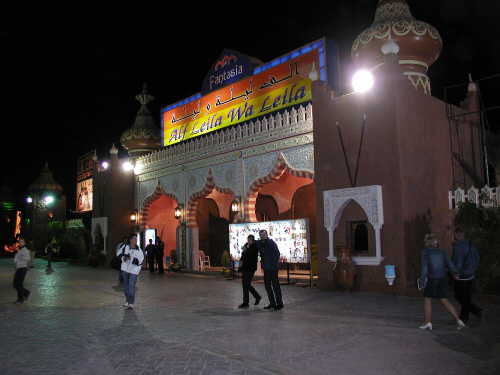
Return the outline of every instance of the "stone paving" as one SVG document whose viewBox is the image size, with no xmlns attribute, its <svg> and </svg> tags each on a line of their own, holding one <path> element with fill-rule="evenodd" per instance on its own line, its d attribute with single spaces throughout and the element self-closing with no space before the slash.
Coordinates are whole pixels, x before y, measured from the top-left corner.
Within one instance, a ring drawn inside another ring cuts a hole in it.
<svg viewBox="0 0 500 375">
<path fill-rule="evenodd" d="M 422 299 L 362 293 L 344 294 L 294 286 L 282 286 L 286 308 L 278 313 L 261 310 L 268 300 L 243 312 L 235 307 L 242 301 L 239 281 L 227 281 L 210 276 L 181 274 L 152 275 L 143 271 L 138 284 L 136 307 L 134 311 L 124 311 L 120 306 L 124 299 L 116 284 L 116 271 L 54 263 L 55 273 L 46 274 L 41 260 L 27 276 L 26 287 L 32 291 L 31 299 L 23 305 L 14 305 L 15 293 L 11 285 L 13 269 L 11 260 L 1 259 L 0 264 L 0 375 L 45 374 L 118 374 L 122 375 L 157 374 L 253 374 L 257 375 L 350 374 L 419 374 L 500 374 L 500 305 L 486 305 L 483 322 L 472 321 L 470 327 L 459 332 L 440 306 L 435 305 L 434 328 L 433 332 L 423 332 L 417 328 L 421 321 Z M 257 284 L 257 289 L 264 295 L 263 284 Z"/>
</svg>

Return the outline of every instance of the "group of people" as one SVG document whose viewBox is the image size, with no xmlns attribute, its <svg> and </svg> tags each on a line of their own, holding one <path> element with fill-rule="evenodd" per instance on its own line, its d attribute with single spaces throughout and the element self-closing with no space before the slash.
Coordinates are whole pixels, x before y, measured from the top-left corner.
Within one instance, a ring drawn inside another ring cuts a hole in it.
<svg viewBox="0 0 500 375">
<path fill-rule="evenodd" d="M 432 299 L 438 299 L 454 318 L 457 324 L 457 329 L 465 328 L 471 313 L 480 319 L 482 315 L 482 309 L 471 301 L 474 287 L 475 274 L 480 258 L 478 251 L 470 241 L 465 239 L 464 231 L 458 226 L 455 231 L 455 238 L 451 260 L 445 250 L 439 248 L 439 243 L 435 234 L 427 234 L 424 241 L 426 248 L 422 251 L 421 260 L 421 274 L 418 280 L 419 289 L 423 289 L 424 299 L 424 324 L 419 327 L 424 330 L 432 330 Z M 462 308 L 459 314 L 447 298 L 448 292 L 448 276 L 449 272 L 453 276 L 455 297 Z"/>
<path fill-rule="evenodd" d="M 425 323 L 419 327 L 424 330 L 432 330 L 432 299 L 438 299 L 455 319 L 459 330 L 465 327 L 471 313 L 481 319 L 482 309 L 472 302 L 475 274 L 480 259 L 478 251 L 470 241 L 465 239 L 463 229 L 457 228 L 455 232 L 455 239 L 451 260 L 445 250 L 439 248 L 437 237 L 433 233 L 425 236 L 425 248 L 422 252 L 421 259 L 421 273 L 418 281 L 419 289 L 423 289 Z M 256 269 L 259 255 L 264 273 L 264 281 L 269 303 L 264 309 L 278 311 L 284 308 L 278 274 L 279 268 L 280 252 L 275 242 L 268 237 L 268 232 L 262 229 L 259 233 L 259 241 L 253 235 L 249 235 L 241 256 L 239 270 L 242 274 L 243 301 L 238 307 L 243 309 L 249 307 L 249 298 L 250 292 L 255 299 L 254 304 L 258 305 L 262 298 L 258 291 L 251 285 Z M 124 239 L 117 248 L 116 254 L 120 261 L 119 279 L 123 286 L 125 301 L 123 305 L 126 309 L 133 309 L 135 301 L 136 282 L 146 257 L 150 263 L 150 271 L 154 273 L 155 260 L 158 265 L 159 273 L 163 272 L 163 242 L 157 237 L 157 245 L 152 244 L 151 239 L 145 249 L 146 255 L 139 247 L 136 234 Z M 24 239 L 19 237 L 18 242 L 19 249 L 14 258 L 16 270 L 12 284 L 17 291 L 17 298 L 16 303 L 22 303 L 29 298 L 30 291 L 24 288 L 24 282 L 32 257 Z M 455 297 L 461 306 L 460 315 L 447 298 L 448 278 L 448 273 L 453 274 Z"/>
<path fill-rule="evenodd" d="M 158 237 L 156 237 L 156 244 L 153 244 L 153 240 L 149 238 L 149 242 L 145 249 L 145 253 L 147 260 L 147 264 L 150 272 L 154 273 L 156 268 L 160 274 L 164 273 L 164 265 L 163 261 L 164 253 L 164 242 Z"/>
</svg>

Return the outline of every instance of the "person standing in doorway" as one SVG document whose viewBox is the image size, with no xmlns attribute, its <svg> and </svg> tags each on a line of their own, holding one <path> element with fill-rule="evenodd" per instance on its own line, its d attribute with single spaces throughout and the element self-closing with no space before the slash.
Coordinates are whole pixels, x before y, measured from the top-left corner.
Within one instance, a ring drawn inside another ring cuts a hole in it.
<svg viewBox="0 0 500 375">
<path fill-rule="evenodd" d="M 149 242 L 145 249 L 149 271 L 152 273 L 154 272 L 155 268 L 156 247 L 152 242 L 154 240 L 150 239 L 149 238 Z"/>
<path fill-rule="evenodd" d="M 445 251 L 439 248 L 439 244 L 436 236 L 432 233 L 425 236 L 424 243 L 426 248 L 422 251 L 421 260 L 421 273 L 419 281 L 420 288 L 424 288 L 424 307 L 425 323 L 418 328 L 425 330 L 432 330 L 432 299 L 439 299 L 442 304 L 455 319 L 459 330 L 465 327 L 465 323 L 460 319 L 454 307 L 449 301 L 447 297 L 447 289 L 448 283 L 447 272 L 452 273 L 455 279 L 458 277 L 458 272 L 448 255 Z"/>
<path fill-rule="evenodd" d="M 266 230 L 260 230 L 259 233 L 260 239 L 257 244 L 262 263 L 262 267 L 264 271 L 264 279 L 266 291 L 269 299 L 269 305 L 263 309 L 281 310 L 284 307 L 282 299 L 282 295 L 278 277 L 280 254 L 279 250 L 276 244 L 272 239 L 268 238 L 268 234 Z"/>
<path fill-rule="evenodd" d="M 19 304 L 27 300 L 30 294 L 30 291 L 24 288 L 24 282 L 28 269 L 29 263 L 31 259 L 30 252 L 26 246 L 25 240 L 23 238 L 19 238 L 18 242 L 19 246 L 19 249 L 14 257 L 14 261 L 16 269 L 14 276 L 13 282 L 13 286 L 17 291 L 17 299 L 15 303 Z"/>
<path fill-rule="evenodd" d="M 136 282 L 144 260 L 144 255 L 138 244 L 136 235 L 132 235 L 130 238 L 129 243 L 124 249 L 122 258 L 121 269 L 123 274 L 124 288 L 124 292 L 126 300 L 123 306 L 127 309 L 133 309 L 135 301 Z"/>
<path fill-rule="evenodd" d="M 255 305 L 258 305 L 262 297 L 259 294 L 251 284 L 255 272 L 257 268 L 258 249 L 253 235 L 249 235 L 247 239 L 247 243 L 243 247 L 243 251 L 240 260 L 240 265 L 238 271 L 242 273 L 243 302 L 242 304 L 237 307 L 242 308 L 249 308 L 249 293 L 251 293 L 255 299 Z"/>
<path fill-rule="evenodd" d="M 482 317 L 482 309 L 471 301 L 472 294 L 474 289 L 475 273 L 480 261 L 480 257 L 477 250 L 470 240 L 466 240 L 464 232 L 460 227 L 455 230 L 455 238 L 456 240 L 453 245 L 452 261 L 458 272 L 458 277 L 455 281 L 455 297 L 461 306 L 460 318 L 465 324 L 469 319 L 470 312 L 480 318 Z"/>
<path fill-rule="evenodd" d="M 164 258 L 164 243 L 161 239 L 160 237 L 156 237 L 156 261 L 158 270 L 160 274 L 164 274 L 164 266 L 163 262 Z"/>
</svg>

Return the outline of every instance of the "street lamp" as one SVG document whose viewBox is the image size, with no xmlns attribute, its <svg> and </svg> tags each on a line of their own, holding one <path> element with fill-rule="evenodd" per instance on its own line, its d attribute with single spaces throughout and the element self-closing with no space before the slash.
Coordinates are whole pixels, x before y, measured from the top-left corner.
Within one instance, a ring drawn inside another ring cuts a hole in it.
<svg viewBox="0 0 500 375">
<path fill-rule="evenodd" d="M 107 170 L 109 167 L 109 163 L 107 161 L 103 161 L 101 164 L 101 166 L 103 170 Z"/>
<path fill-rule="evenodd" d="M 44 205 L 45 204 L 47 206 L 51 205 L 55 201 L 54 196 L 50 195 L 48 195 L 43 198 Z"/>
<path fill-rule="evenodd" d="M 358 71 L 353 75 L 352 82 L 353 87 L 354 91 L 360 93 L 364 93 L 368 91 L 373 87 L 374 83 L 374 78 L 372 73 L 368 70 L 363 69 Z"/>
<path fill-rule="evenodd" d="M 31 196 L 27 196 L 29 197 L 26 197 L 26 202 L 29 204 L 33 203 L 33 198 Z"/>
</svg>

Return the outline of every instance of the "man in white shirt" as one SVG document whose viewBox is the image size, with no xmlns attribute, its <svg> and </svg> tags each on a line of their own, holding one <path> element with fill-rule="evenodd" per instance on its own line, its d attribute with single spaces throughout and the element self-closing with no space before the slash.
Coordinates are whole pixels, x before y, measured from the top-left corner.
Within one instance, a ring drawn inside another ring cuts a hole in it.
<svg viewBox="0 0 500 375">
<path fill-rule="evenodd" d="M 124 291 L 126 301 L 123 306 L 127 309 L 133 309 L 135 300 L 135 287 L 138 275 L 140 273 L 144 259 L 144 255 L 138 244 L 136 235 L 132 235 L 129 241 L 129 245 L 126 246 L 121 257 L 122 262 L 121 265 L 121 270 L 123 275 Z M 120 254 L 116 253 L 119 257 Z"/>
<path fill-rule="evenodd" d="M 13 281 L 13 286 L 17 291 L 18 297 L 16 303 L 20 304 L 27 300 L 30 294 L 29 290 L 25 289 L 23 284 L 28 268 L 31 257 L 30 251 L 27 249 L 25 241 L 22 237 L 18 240 L 19 245 L 19 249 L 14 257 L 14 261 L 16 269 Z"/>
</svg>

